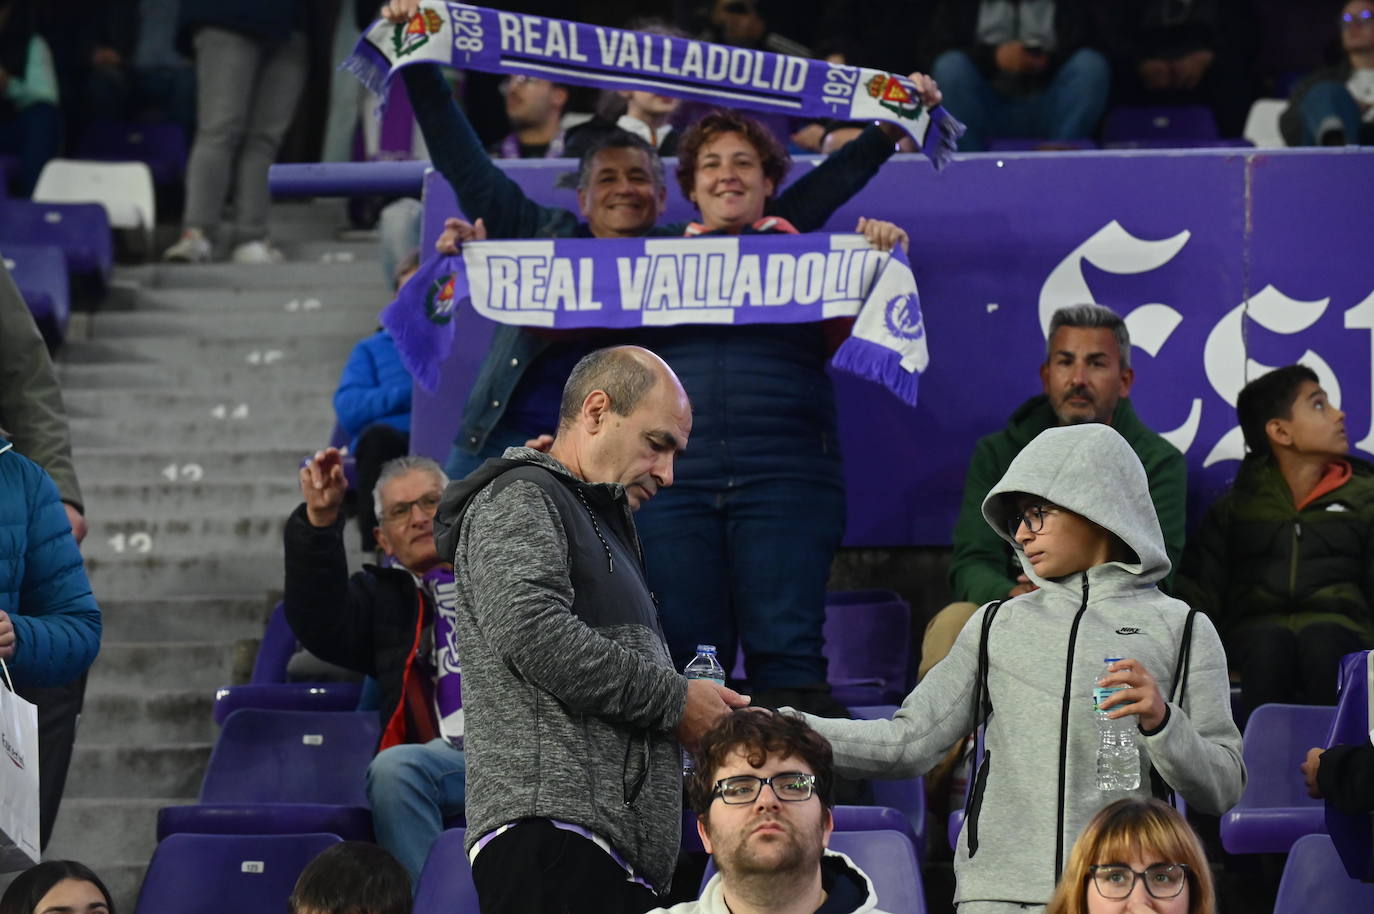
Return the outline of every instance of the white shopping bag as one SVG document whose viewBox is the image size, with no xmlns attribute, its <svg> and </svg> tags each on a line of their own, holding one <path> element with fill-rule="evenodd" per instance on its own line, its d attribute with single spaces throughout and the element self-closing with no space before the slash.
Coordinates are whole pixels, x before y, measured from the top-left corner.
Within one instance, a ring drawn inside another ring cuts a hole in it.
<svg viewBox="0 0 1374 914">
<path fill-rule="evenodd" d="M 24 870 L 40 862 L 39 833 L 39 765 L 37 707 L 14 693 L 6 665 L 0 660 L 6 687 L 0 688 L 0 873 Z"/>
</svg>

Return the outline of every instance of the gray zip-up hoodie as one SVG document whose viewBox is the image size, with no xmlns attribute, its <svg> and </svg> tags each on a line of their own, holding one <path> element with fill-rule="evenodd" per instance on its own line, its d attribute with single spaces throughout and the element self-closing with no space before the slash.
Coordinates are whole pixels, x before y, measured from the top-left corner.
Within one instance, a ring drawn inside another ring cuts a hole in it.
<svg viewBox="0 0 1374 914">
<path fill-rule="evenodd" d="M 673 670 L 647 584 L 631 513 L 621 485 L 583 483 L 552 457 L 526 448 L 512 448 L 447 489 L 436 518 L 438 548 L 454 553 L 460 659 L 462 663 L 467 763 L 467 849 L 486 833 L 521 819 L 537 817 L 579 824 L 605 840 L 661 893 L 669 888 L 681 836 L 681 755 L 672 733 L 683 713 L 688 682 Z"/>
<path fill-rule="evenodd" d="M 1189 607 L 1156 589 L 1170 568 L 1141 462 L 1120 435 L 1106 425 L 1090 424 L 1049 429 L 1026 446 L 982 504 L 984 518 L 1020 552 L 1023 569 L 1040 589 L 1003 603 L 989 627 L 987 687 L 993 711 L 986 722 L 985 751 L 956 853 L 957 901 L 1047 903 L 1075 837 L 1099 808 L 1125 794 L 1099 791 L 1095 786 L 1098 733 L 1093 714 L 1092 689 L 1107 657 L 1133 658 L 1154 677 L 1168 700 Z M 1139 735 L 1142 775 L 1138 796 L 1150 795 L 1150 766 L 1193 807 L 1217 815 L 1237 803 L 1245 784 L 1240 735 L 1231 717 L 1226 658 L 1212 622 L 1199 612 L 1194 622 L 1182 704 L 1170 703 L 1168 717 L 1159 731 Z M 899 778 L 924 774 L 977 723 L 973 704 L 985 607 L 973 615 L 950 652 L 907 697 L 892 721 L 807 720 L 833 744 L 837 771 L 850 776 Z M 1090 519 L 1120 537 L 1139 561 L 1114 561 L 1056 579 L 1040 578 L 1006 530 L 1007 493 L 1032 494 Z"/>
</svg>

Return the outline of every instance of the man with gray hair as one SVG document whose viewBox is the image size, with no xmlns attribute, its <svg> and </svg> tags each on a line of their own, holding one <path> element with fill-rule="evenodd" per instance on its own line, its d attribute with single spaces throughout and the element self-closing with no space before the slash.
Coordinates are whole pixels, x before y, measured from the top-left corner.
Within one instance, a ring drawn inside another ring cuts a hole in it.
<svg viewBox="0 0 1374 914">
<path fill-rule="evenodd" d="M 1176 570 L 1185 539 L 1186 466 L 1182 453 L 1142 423 L 1128 399 L 1135 377 L 1130 362 L 1130 339 L 1124 321 L 1110 309 L 1091 303 L 1061 308 L 1051 317 L 1044 361 L 1040 368 L 1042 392 L 1019 406 L 1003 429 L 978 440 L 966 474 L 963 500 L 952 538 L 953 548 L 949 576 L 955 602 L 936 615 L 926 629 L 919 672 L 921 677 L 947 654 L 964 623 L 980 605 L 1030 592 L 1034 588 L 1013 558 L 1012 550 L 987 524 L 980 513 L 983 500 L 1024 446 L 1047 428 L 1093 422 L 1110 425 L 1132 446 L 1145 468 L 1171 566 Z"/>
<path fill-rule="evenodd" d="M 299 473 L 303 502 L 290 516 L 285 527 L 285 612 L 293 631 L 310 652 L 328 661 L 377 679 L 383 737 L 366 775 L 377 840 L 409 870 L 413 886 L 445 821 L 464 810 L 466 779 L 452 568 L 436 551 L 432 521 L 448 479 L 435 460 L 419 456 L 402 456 L 384 463 L 372 495 L 377 516 L 376 541 L 390 561 L 386 567 L 366 564 L 350 577 L 344 548 L 341 505 L 348 486 L 338 449 L 328 448 L 310 458 Z"/>
</svg>

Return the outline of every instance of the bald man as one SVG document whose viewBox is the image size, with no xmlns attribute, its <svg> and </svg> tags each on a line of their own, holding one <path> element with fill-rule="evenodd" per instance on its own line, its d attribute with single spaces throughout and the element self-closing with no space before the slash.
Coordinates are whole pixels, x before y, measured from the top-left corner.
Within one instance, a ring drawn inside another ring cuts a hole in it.
<svg viewBox="0 0 1374 914">
<path fill-rule="evenodd" d="M 437 515 L 440 554 L 454 555 L 467 751 L 467 845 L 483 914 L 502 912 L 644 912 L 669 886 L 681 836 L 681 744 L 692 747 L 708 727 L 747 699 L 708 680 L 687 680 L 673 668 L 648 586 L 632 512 L 673 482 L 673 460 L 687 445 L 693 421 L 687 394 L 667 363 L 639 347 L 615 347 L 591 352 L 576 364 L 563 391 L 557 433 L 547 454 L 528 448 L 510 448 L 449 489 Z"/>
</svg>

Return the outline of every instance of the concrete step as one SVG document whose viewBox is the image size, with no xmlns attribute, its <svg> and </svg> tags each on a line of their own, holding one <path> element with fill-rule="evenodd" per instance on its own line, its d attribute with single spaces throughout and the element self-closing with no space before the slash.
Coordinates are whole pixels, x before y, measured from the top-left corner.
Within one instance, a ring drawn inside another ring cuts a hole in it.
<svg viewBox="0 0 1374 914">
<path fill-rule="evenodd" d="M 251 387 L 213 390 L 166 388 L 154 390 L 93 389 L 71 391 L 63 396 L 69 418 L 116 418 L 122 421 L 139 421 L 173 416 L 239 422 L 249 419 L 274 423 L 323 412 L 331 422 L 334 417 L 332 406 L 333 386 L 320 385 L 307 388 L 274 389 L 258 384 Z"/>
<path fill-rule="evenodd" d="M 124 599 L 102 596 L 99 601 L 102 609 L 103 639 L 106 644 L 121 642 L 163 642 L 224 640 L 233 641 L 259 639 L 262 635 L 271 610 L 279 598 L 273 594 L 262 598 L 190 595 L 178 598 L 139 597 Z"/>
<path fill-rule="evenodd" d="M 80 478 L 89 482 L 168 482 L 223 481 L 271 478 L 294 480 L 301 460 L 315 448 L 302 452 L 294 448 L 248 450 L 232 453 L 194 448 L 186 448 L 150 453 L 143 449 L 78 447 L 73 450 L 73 459 Z"/>
<path fill-rule="evenodd" d="M 103 362 L 85 364 L 64 363 L 58 365 L 57 375 L 63 392 L 94 388 L 151 389 L 178 388 L 237 390 L 241 385 L 246 389 L 336 386 L 349 349 L 324 363 L 290 359 L 279 349 L 249 347 L 242 352 L 243 358 L 221 363 L 185 363 L 164 365 L 149 361 Z"/>
<path fill-rule="evenodd" d="M 287 511 L 234 517 L 169 517 L 158 519 L 93 518 L 88 538 L 83 544 L 83 554 L 96 557 L 109 557 L 121 554 L 139 554 L 146 548 L 148 553 L 171 554 L 217 553 L 281 542 Z M 144 537 L 152 541 L 146 546 Z"/>
<path fill-rule="evenodd" d="M 231 642 L 165 642 L 161 643 L 105 642 L 91 670 L 88 682 L 88 693 L 133 691 L 140 688 L 151 690 L 180 690 L 200 692 L 212 696 L 214 689 L 247 681 L 258 646 L 258 641 L 239 640 Z"/>
<path fill-rule="evenodd" d="M 125 446 L 137 441 L 155 454 L 183 450 L 192 442 L 209 450 L 236 450 L 247 447 L 296 448 L 302 455 L 312 453 L 328 440 L 335 422 L 332 412 L 318 410 L 287 416 L 284 422 L 280 415 L 253 422 L 251 404 L 246 418 L 240 419 L 235 415 L 238 405 L 231 399 L 226 400 L 225 418 L 219 419 L 210 416 L 187 418 L 171 415 L 163 417 L 128 421 L 110 418 L 70 418 L 69 425 L 73 443 L 83 447 Z"/>
<path fill-rule="evenodd" d="M 109 870 L 104 861 L 147 864 L 156 848 L 156 818 L 158 808 L 181 803 L 180 798 L 132 798 L 116 793 L 113 798 L 68 798 L 64 800 L 45 857 L 49 859 L 73 859 L 82 861 L 99 873 L 104 881 L 109 878 Z M 127 907 L 116 898 L 119 910 L 133 911 L 132 902 Z"/>
<path fill-rule="evenodd" d="M 132 336 L 109 340 L 71 340 L 64 346 L 71 361 L 89 364 L 108 363 L 151 363 L 174 366 L 211 363 L 221 367 L 243 365 L 251 367 L 271 367 L 276 361 L 291 360 L 314 365 L 327 377 L 335 378 L 361 333 L 312 334 L 308 336 L 277 336 L 268 331 L 251 338 L 223 339 L 208 337 L 169 338 L 161 336 Z"/>
<path fill-rule="evenodd" d="M 110 325 L 134 324 L 143 319 L 177 319 L 193 315 L 206 318 L 221 315 L 252 314 L 261 318 L 315 316 L 322 316 L 330 313 L 375 314 L 393 299 L 391 286 L 379 280 L 374 283 L 305 286 L 300 288 L 221 288 L 146 286 L 134 285 L 127 290 L 129 310 L 105 310 L 93 315 L 93 326 L 100 328 Z"/>
<path fill-rule="evenodd" d="M 211 750 L 211 742 L 188 744 L 153 743 L 138 745 L 91 744 L 82 739 L 75 746 L 64 797 L 93 799 L 102 797 L 143 798 L 175 798 L 183 802 L 193 802 L 198 795 Z"/>
<path fill-rule="evenodd" d="M 82 487 L 88 511 L 93 520 L 129 521 L 142 518 L 150 521 L 174 518 L 193 519 L 200 517 L 238 518 L 244 516 L 279 514 L 283 517 L 301 501 L 298 478 L 293 472 L 285 478 L 268 478 L 244 481 L 230 479 L 171 483 L 164 480 L 144 482 L 93 482 Z"/>
<path fill-rule="evenodd" d="M 107 557 L 87 553 L 85 563 L 97 599 L 105 595 L 125 598 L 151 593 L 169 597 L 209 594 L 230 596 L 264 595 L 281 589 L 283 576 L 280 544 L 260 544 L 259 549 L 277 547 L 271 552 L 220 554 L 204 551 L 158 553 L 155 542 L 147 554 L 129 553 Z"/>
<path fill-rule="evenodd" d="M 98 313 L 90 317 L 90 338 L 111 341 L 130 337 L 151 336 L 186 338 L 248 339 L 258 337 L 267 331 L 281 335 L 304 336 L 320 333 L 350 334 L 360 338 L 374 331 L 379 326 L 378 313 L 391 299 L 377 293 L 364 306 L 347 308 L 329 307 L 329 300 L 315 297 L 288 299 L 284 306 L 279 299 L 271 310 L 241 308 L 235 297 L 181 312 L 149 311 Z M 301 301 L 320 306 L 302 311 Z"/>
<path fill-rule="evenodd" d="M 197 690 L 153 690 L 142 688 L 133 690 L 103 690 L 85 697 L 79 739 L 84 744 L 99 745 L 212 744 L 219 733 L 212 719 L 213 694 Z"/>
<path fill-rule="evenodd" d="M 385 288 L 386 280 L 377 261 L 365 256 L 371 249 L 370 245 L 351 243 L 326 244 L 301 249 L 301 256 L 294 261 L 260 265 L 247 269 L 241 265 L 218 263 L 190 265 L 158 263 L 120 269 L 115 274 L 116 296 L 140 289 L 197 289 L 223 291 L 295 290 L 304 293 L 316 293 L 320 290 L 354 287 Z"/>
</svg>

